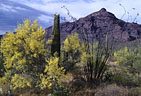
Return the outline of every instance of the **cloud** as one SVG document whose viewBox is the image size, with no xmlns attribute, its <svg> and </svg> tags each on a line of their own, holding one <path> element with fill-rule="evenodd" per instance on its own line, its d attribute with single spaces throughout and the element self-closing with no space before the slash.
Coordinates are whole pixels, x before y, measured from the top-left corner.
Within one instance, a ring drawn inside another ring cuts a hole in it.
<svg viewBox="0 0 141 96">
<path fill-rule="evenodd" d="M 109 11 L 113 13 L 119 18 L 121 18 L 124 13 L 124 9 L 120 6 L 119 7 L 120 2 L 126 9 L 126 11 L 130 11 L 129 12 L 132 17 L 132 19 L 130 16 L 130 20 L 131 22 L 133 18 L 136 17 L 137 12 L 140 13 L 141 13 L 140 7 L 141 9 L 140 3 L 141 5 L 141 0 L 28 0 L 30 1 L 26 0 L 25 0 L 24 4 L 28 5 L 29 6 L 38 10 L 45 11 L 43 12 L 48 12 L 53 14 L 55 13 L 59 13 L 64 16 L 66 16 L 66 10 L 61 8 L 64 4 L 68 9 L 69 9 L 71 14 L 75 17 L 78 18 L 86 16 L 89 14 L 99 10 L 104 7 L 105 8 Z M 138 20 L 140 24 L 141 22 L 141 17 L 138 17 L 137 20 Z M 122 19 L 126 20 L 128 15 L 126 13 L 126 16 Z M 132 10 L 131 11 L 132 7 L 136 8 L 136 10 Z"/>
<path fill-rule="evenodd" d="M 49 22 L 53 20 L 53 17 L 41 14 L 38 18 L 40 20 L 44 22 Z"/>
<path fill-rule="evenodd" d="M 48 22 L 51 18 L 49 18 L 51 15 L 52 16 L 51 14 L 43 12 L 39 10 L 37 10 L 28 6 L 18 3 L 10 1 L 4 0 L 4 1 L 2 0 L 3 2 L 0 1 L 0 34 L 4 34 L 6 32 L 13 32 L 15 28 L 16 28 L 18 24 L 22 24 L 23 22 L 23 20 L 28 19 L 33 20 L 37 19 L 41 26 L 43 26 L 45 28 L 50 26 L 53 23 L 49 22 Z M 48 18 L 50 19 L 47 19 L 48 16 Z"/>
<path fill-rule="evenodd" d="M 17 6 L 19 7 L 9 5 L 7 4 L 2 4 L 1 2 L 0 6 L 0 10 L 7 11 L 8 12 L 12 12 L 25 11 L 27 9 Z"/>
<path fill-rule="evenodd" d="M 1 10 L 6 11 L 17 12 L 13 7 L 13 6 L 8 5 L 4 4 L 0 4 L 1 8 Z"/>
<path fill-rule="evenodd" d="M 25 11 L 27 9 L 20 7 L 15 7 L 16 10 Z"/>
</svg>

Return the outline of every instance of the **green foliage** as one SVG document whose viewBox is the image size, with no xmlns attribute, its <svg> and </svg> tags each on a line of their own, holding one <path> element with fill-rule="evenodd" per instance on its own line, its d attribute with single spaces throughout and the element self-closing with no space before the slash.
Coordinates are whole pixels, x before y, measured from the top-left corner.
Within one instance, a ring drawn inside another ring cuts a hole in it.
<svg viewBox="0 0 141 96">
<path fill-rule="evenodd" d="M 135 84 L 133 85 L 137 85 L 140 86 L 141 84 L 141 76 L 140 78 L 141 70 L 141 49 L 139 49 L 129 50 L 126 46 L 125 48 L 118 51 L 114 53 L 115 61 L 115 62 L 118 66 L 120 70 L 117 72 L 120 72 L 120 74 L 125 80 L 123 83 L 129 82 Z M 115 79 L 118 81 L 116 77 Z"/>
<path fill-rule="evenodd" d="M 60 34 L 60 15 L 55 14 L 54 17 L 55 15 L 54 19 L 54 23 L 52 32 L 52 36 L 51 40 L 52 38 L 51 51 L 51 55 L 54 56 L 54 53 L 58 52 L 57 53 L 60 58 L 60 47 L 61 49 L 60 45 L 61 47 Z"/>
<path fill-rule="evenodd" d="M 130 50 L 126 47 L 125 48 L 114 53 L 115 61 L 116 59 L 116 64 L 119 64 L 124 70 L 125 71 L 130 72 L 128 73 L 136 74 L 136 73 L 140 74 L 141 70 L 141 49 L 136 50 L 138 49 Z"/>
<path fill-rule="evenodd" d="M 52 84 L 60 84 L 61 82 L 60 83 L 61 80 L 64 76 L 64 71 L 65 71 L 63 67 L 59 67 L 58 65 L 59 61 L 59 58 L 57 57 L 52 57 L 46 62 L 48 62 L 48 66 L 47 64 L 44 71 L 44 74 L 40 74 L 41 82 L 40 87 L 42 88 L 40 89 L 50 88 L 54 85 Z"/>
<path fill-rule="evenodd" d="M 128 80 L 126 77 L 128 77 L 126 75 L 122 73 L 123 74 L 119 73 L 117 73 L 113 75 L 111 79 L 112 79 L 112 81 L 116 82 L 118 84 L 126 84 L 124 83 L 129 81 Z"/>
<path fill-rule="evenodd" d="M 12 72 L 9 70 L 5 72 L 3 77 L 0 77 L 0 84 L 6 84 L 10 82 Z"/>
<path fill-rule="evenodd" d="M 123 50 L 120 50 L 114 53 L 114 54 L 116 61 L 115 63 L 118 64 L 123 64 L 123 65 L 127 63 L 125 62 L 128 62 L 127 58 L 128 56 L 132 56 L 134 54 L 130 54 L 129 50 L 126 46 Z"/>
<path fill-rule="evenodd" d="M 0 84 L 4 84 L 8 83 L 8 79 L 5 77 L 1 77 L 0 80 Z"/>
</svg>

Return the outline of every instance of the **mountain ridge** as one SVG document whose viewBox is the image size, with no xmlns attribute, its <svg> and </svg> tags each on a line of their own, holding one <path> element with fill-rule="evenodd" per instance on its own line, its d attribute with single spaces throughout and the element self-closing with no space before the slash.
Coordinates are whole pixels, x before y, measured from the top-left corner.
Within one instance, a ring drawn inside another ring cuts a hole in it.
<svg viewBox="0 0 141 96">
<path fill-rule="evenodd" d="M 61 34 L 61 40 L 63 40 L 67 37 L 66 36 L 72 33 L 77 32 L 79 34 L 81 34 L 82 30 L 86 30 L 84 31 L 88 33 L 88 34 L 91 33 L 90 37 L 93 36 L 93 38 L 97 38 L 98 34 L 101 38 L 105 37 L 107 32 L 109 32 L 109 37 L 112 38 L 113 38 L 118 41 L 132 41 L 141 38 L 141 25 L 136 23 L 132 23 L 126 22 L 120 19 L 116 18 L 116 17 L 113 13 L 109 12 L 104 8 L 102 8 L 102 9 L 96 12 L 92 13 L 85 17 L 79 19 L 73 22 L 65 22 L 60 24 Z M 46 34 L 47 32 L 46 38 L 49 38 L 51 35 L 52 30 L 52 26 L 51 26 L 47 28 L 46 29 Z"/>
</svg>

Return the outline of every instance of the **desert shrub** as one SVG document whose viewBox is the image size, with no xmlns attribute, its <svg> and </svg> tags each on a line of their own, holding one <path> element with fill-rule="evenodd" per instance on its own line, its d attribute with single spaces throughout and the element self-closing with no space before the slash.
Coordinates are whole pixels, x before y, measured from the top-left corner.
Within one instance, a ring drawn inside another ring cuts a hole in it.
<svg viewBox="0 0 141 96">
<path fill-rule="evenodd" d="M 8 81 L 6 77 L 1 77 L 0 80 L 0 84 L 4 84 L 8 83 Z"/>
<path fill-rule="evenodd" d="M 54 84 L 58 84 L 62 83 L 60 82 L 64 75 L 64 70 L 65 72 L 64 67 L 60 67 L 58 66 L 59 60 L 59 58 L 57 57 L 52 57 L 46 62 L 48 62 L 48 66 L 47 64 L 44 70 L 44 72 L 45 73 L 41 74 L 40 73 L 41 83 L 40 85 L 41 89 L 50 88 L 54 87 Z"/>
<path fill-rule="evenodd" d="M 141 79 L 140 75 L 141 73 L 140 74 L 141 70 L 141 63 L 140 65 L 141 59 L 141 49 L 139 49 L 129 50 L 126 46 L 125 48 L 118 51 L 114 53 L 115 59 L 116 62 L 114 62 L 118 65 L 118 69 L 121 69 L 117 72 L 118 74 L 114 76 L 118 76 L 119 73 L 121 78 L 122 76 L 124 80 L 125 79 L 124 83 L 127 83 L 129 86 L 130 84 L 130 83 L 134 85 L 136 85 L 140 86 L 141 82 L 140 83 Z M 119 80 L 116 78 L 115 77 L 113 78 L 118 80 L 117 81 Z M 127 82 L 127 81 L 129 81 L 129 85 Z"/>
<path fill-rule="evenodd" d="M 12 77 L 11 82 L 13 86 L 13 89 L 22 88 L 31 87 L 31 80 L 27 80 L 30 78 L 25 78 L 24 74 L 23 76 L 22 76 L 18 74 L 16 74 Z"/>
<path fill-rule="evenodd" d="M 115 58 L 116 62 L 116 64 L 118 64 L 124 69 L 126 69 L 123 71 L 128 71 L 130 73 L 134 74 L 138 74 L 139 75 L 141 71 L 141 64 L 140 66 L 141 58 L 141 49 L 139 49 L 129 50 L 126 46 L 125 48 L 118 51 L 114 53 Z"/>
<path fill-rule="evenodd" d="M 77 77 L 75 78 L 71 81 L 69 85 L 72 91 L 75 92 L 79 91 L 86 87 L 86 82 L 84 78 Z"/>
<path fill-rule="evenodd" d="M 70 89 L 64 86 L 60 85 L 59 86 L 57 85 L 53 88 L 53 92 L 52 95 L 55 96 L 73 96 Z"/>
<path fill-rule="evenodd" d="M 124 75 L 120 73 L 117 73 L 113 75 L 112 80 L 119 84 L 123 84 L 123 83 L 127 82 L 127 80 L 124 76 Z"/>
<path fill-rule="evenodd" d="M 108 67 L 107 64 L 111 55 L 111 44 L 109 44 L 108 36 L 108 32 L 105 40 L 100 40 L 96 43 L 95 44 L 93 37 L 91 42 L 88 37 L 88 33 L 85 37 L 85 35 L 83 32 L 84 36 L 84 42 L 82 43 L 82 47 L 81 47 L 82 52 L 81 61 L 84 66 L 84 70 L 86 81 L 90 83 L 94 83 L 96 84 L 100 83 L 103 79 L 105 73 Z"/>
<path fill-rule="evenodd" d="M 133 81 L 133 78 L 129 76 L 125 75 L 127 74 L 121 73 L 116 73 L 116 75 L 115 73 L 111 79 L 112 82 L 114 82 L 119 85 L 128 86 L 137 86 L 138 82 L 139 81 L 134 82 L 136 81 Z"/>
<path fill-rule="evenodd" d="M 74 65 L 80 61 L 80 42 L 79 37 L 77 33 L 73 33 L 69 35 L 68 35 L 63 43 L 63 46 L 61 52 L 62 52 L 61 55 L 61 62 L 64 67 L 66 71 L 67 72 L 71 70 L 74 66 Z"/>
</svg>

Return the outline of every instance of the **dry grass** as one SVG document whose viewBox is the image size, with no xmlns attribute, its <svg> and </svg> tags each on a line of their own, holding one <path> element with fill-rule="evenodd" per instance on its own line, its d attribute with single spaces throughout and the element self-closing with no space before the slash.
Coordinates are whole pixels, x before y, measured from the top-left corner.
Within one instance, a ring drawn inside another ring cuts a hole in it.
<svg viewBox="0 0 141 96">
<path fill-rule="evenodd" d="M 128 89 L 123 87 L 117 86 L 116 84 L 112 84 L 112 85 L 103 86 L 103 87 L 97 89 L 95 96 L 128 96 Z"/>
<path fill-rule="evenodd" d="M 94 89 L 93 87 L 93 89 L 87 88 L 86 88 L 75 93 L 75 96 L 128 96 L 128 89 L 123 87 L 118 86 L 115 84 L 108 85 L 104 84 L 103 84 L 98 87 Z"/>
</svg>

